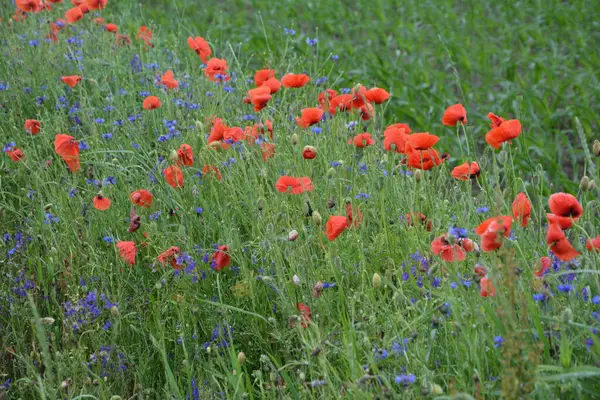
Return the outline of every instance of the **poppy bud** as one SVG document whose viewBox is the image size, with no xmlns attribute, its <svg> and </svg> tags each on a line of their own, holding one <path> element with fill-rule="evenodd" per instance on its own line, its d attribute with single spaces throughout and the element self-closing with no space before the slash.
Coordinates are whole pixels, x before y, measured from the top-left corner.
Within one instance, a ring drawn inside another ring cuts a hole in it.
<svg viewBox="0 0 600 400">
<path fill-rule="evenodd" d="M 195 127 L 200 130 L 202 130 L 204 128 L 204 124 L 201 121 L 197 120 L 195 122 Z"/>
<path fill-rule="evenodd" d="M 49 317 L 45 317 L 40 319 L 40 323 L 43 325 L 51 325 L 55 322 L 54 318 Z"/>
<path fill-rule="evenodd" d="M 315 147 L 311 146 L 305 146 L 303 150 L 302 155 L 304 159 L 313 159 L 317 157 L 317 150 Z"/>
<path fill-rule="evenodd" d="M 306 376 L 304 372 L 300 372 L 299 374 L 299 378 L 302 382 L 303 381 L 306 379 Z"/>
<path fill-rule="evenodd" d="M 244 353 L 240 351 L 237 356 L 238 362 L 240 364 L 244 364 L 246 357 Z"/>
<path fill-rule="evenodd" d="M 52 203 L 48 203 L 50 204 L 46 204 L 44 207 L 44 211 L 46 212 L 49 212 L 51 209 L 53 205 Z"/>
<path fill-rule="evenodd" d="M 178 154 L 176 150 L 172 150 L 169 156 L 169 160 L 173 162 L 176 162 L 178 159 Z"/>
<path fill-rule="evenodd" d="M 593 147 L 592 147 L 594 155 L 597 157 L 600 157 L 600 142 L 599 140 L 595 140 L 593 143 Z"/>
<path fill-rule="evenodd" d="M 292 281 L 295 285 L 299 285 L 301 283 L 300 279 L 297 275 L 293 275 L 292 280 Z"/>
<path fill-rule="evenodd" d="M 374 273 L 372 279 L 373 288 L 378 289 L 381 287 L 382 283 L 382 279 L 381 277 L 378 273 Z"/>
<path fill-rule="evenodd" d="M 334 177 L 336 173 L 335 169 L 332 167 L 330 167 L 327 172 L 326 175 L 326 177 L 330 179 Z"/>
<path fill-rule="evenodd" d="M 508 160 L 507 160 L 508 158 L 507 153 L 504 151 L 500 151 L 497 156 L 497 159 L 500 164 L 500 165 L 504 165 Z"/>
<path fill-rule="evenodd" d="M 314 223 L 318 226 L 321 225 L 322 221 L 322 217 L 321 216 L 318 212 L 319 211 L 314 211 L 312 214 L 312 218 Z"/>
<path fill-rule="evenodd" d="M 442 387 L 438 384 L 432 384 L 431 387 L 431 393 L 435 395 L 441 395 L 444 393 Z"/>
<path fill-rule="evenodd" d="M 314 286 L 312 292 L 312 294 L 314 298 L 318 298 L 321 296 L 323 289 L 323 283 L 320 281 L 318 281 Z"/>
<path fill-rule="evenodd" d="M 297 134 L 294 133 L 291 137 L 291 142 L 293 145 L 297 145 L 299 143 L 299 139 Z"/>
<path fill-rule="evenodd" d="M 115 316 L 116 317 L 120 315 L 119 311 L 117 307 L 113 305 L 110 309 L 111 315 Z"/>
<path fill-rule="evenodd" d="M 563 323 L 570 323 L 572 322 L 573 314 L 571 309 L 567 307 L 563 312 L 561 315 Z"/>
<path fill-rule="evenodd" d="M 294 241 L 298 238 L 298 234 L 299 235 L 297 230 L 293 230 L 289 232 L 288 236 L 288 240 L 290 241 Z"/>
<path fill-rule="evenodd" d="M 589 180 L 588 176 L 583 176 L 581 180 L 580 179 L 580 184 L 579 186 L 580 190 L 585 191 L 589 190 L 590 178 Z"/>
<path fill-rule="evenodd" d="M 424 173 L 423 170 L 419 170 L 421 169 L 414 171 L 414 177 L 416 182 L 420 182 L 423 178 L 424 177 Z"/>
<path fill-rule="evenodd" d="M 257 204 L 257 208 L 260 212 L 261 211 L 264 209 L 265 203 L 266 200 L 262 197 L 258 199 Z"/>
<path fill-rule="evenodd" d="M 61 382 L 60 388 L 61 390 L 65 390 L 69 388 L 69 385 L 70 387 L 72 383 L 72 379 L 70 378 L 67 379 Z"/>
</svg>

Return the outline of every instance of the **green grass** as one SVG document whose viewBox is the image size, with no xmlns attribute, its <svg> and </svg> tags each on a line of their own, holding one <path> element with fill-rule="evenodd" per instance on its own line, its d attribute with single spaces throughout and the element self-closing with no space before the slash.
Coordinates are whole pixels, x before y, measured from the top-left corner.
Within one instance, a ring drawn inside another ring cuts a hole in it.
<svg viewBox="0 0 600 400">
<path fill-rule="evenodd" d="M 0 333 L 0 385 L 0 398 L 190 398 L 385 398 L 598 398 L 599 306 L 598 254 L 586 250 L 579 240 L 598 236 L 598 189 L 582 190 L 578 182 L 584 174 L 597 181 L 597 167 L 589 149 L 597 125 L 598 93 L 597 7 L 592 1 L 490 3 L 358 1 L 344 8 L 332 0 L 312 3 L 223 1 L 209 5 L 181 0 L 148 4 L 110 0 L 101 16 L 132 37 L 132 46 L 115 46 L 114 37 L 92 22 L 94 12 L 60 35 L 59 43 L 44 43 L 47 26 L 69 6 L 64 3 L 19 23 L 8 23 L 14 10 L 10 4 L 1 5 L 0 109 L 2 146 L 14 141 L 26 154 L 23 163 L 0 157 Z M 455 226 L 468 229 L 471 240 L 481 242 L 472 230 L 487 217 L 510 214 L 512 200 L 523 190 L 532 200 L 532 221 L 526 229 L 513 224 L 513 235 L 497 252 L 471 252 L 463 262 L 447 263 L 431 253 L 430 242 Z M 375 107 L 375 118 L 362 122 L 356 113 L 341 113 L 321 123 L 322 133 L 301 129 L 294 123 L 302 108 L 315 106 L 318 93 L 326 88 L 353 88 L 357 83 L 389 89 L 392 99 Z M 541 280 L 532 275 L 541 257 L 547 255 L 545 217 L 549 195 L 562 190 L 576 195 L 586 212 L 566 236 L 582 254 L 575 262 L 559 263 Z M 396 121 L 441 136 L 436 148 L 451 153 L 448 162 L 422 174 L 403 167 L 400 154 L 383 152 L 383 129 Z M 227 150 L 211 150 L 206 141 L 212 115 L 241 128 L 268 118 L 274 122 L 275 157 L 264 161 L 259 146 L 246 144 Z M 258 114 L 241 101 L 257 68 L 274 67 L 279 78 L 286 72 L 307 72 L 313 80 L 304 89 L 282 89 Z M 216 57 L 225 58 L 236 77 L 229 91 L 205 78 L 198 58 L 186 45 L 188 35 L 207 37 Z M 489 111 L 522 121 L 524 134 L 498 152 L 485 145 Z M 195 164 L 183 168 L 185 188 L 170 188 L 160 172 L 182 142 L 194 148 Z M 82 171 L 70 174 L 54 150 L 54 137 L 65 132 L 90 145 L 81 152 Z M 329 216 L 345 214 L 347 200 L 362 211 L 364 222 L 330 242 L 323 233 Z M 299 195 L 277 193 L 275 183 L 281 174 L 311 177 L 316 190 Z M 151 209 L 136 208 L 142 228 L 129 234 L 130 193 L 145 187 L 155 196 Z M 175 245 L 195 261 L 179 274 L 157 262 L 158 254 Z M 463 131 L 441 125 L 443 109 L 459 101 L 467 108 L 469 122 Z M 483 174 L 476 181 L 458 182 L 449 175 L 453 167 L 466 161 L 478 161 Z M 108 237 L 138 243 L 137 263 L 129 269 Z M 207 264 L 216 244 L 230 246 L 231 266 L 218 273 Z M 478 263 L 486 267 L 498 296 L 482 298 L 474 268 Z M 183 87 L 167 93 L 153 85 L 155 76 L 171 68 Z M 423 212 L 434 223 L 431 232 L 406 225 L 405 213 Z M 373 135 L 376 145 L 359 150 L 346 143 L 354 134 L 366 131 Z M 153 27 L 155 48 L 147 49 L 134 36 L 141 25 Z M 142 110 L 143 91 L 161 97 L 163 106 L 155 111 Z M 100 191 L 113 202 L 107 211 L 94 210 L 91 199 Z M 27 118 L 42 120 L 42 132 L 27 136 L 22 127 Z M 300 301 L 310 307 L 313 321 L 304 328 L 297 305 Z M 58 78 L 80 73 L 84 80 L 71 91 Z M 180 136 L 159 142 L 168 131 L 163 120 L 175 120 Z M 317 147 L 318 157 L 310 162 L 300 155 L 305 144 Z M 224 179 L 201 173 L 204 164 L 218 165 Z M 144 65 L 139 73 L 130 66 L 135 53 Z M 314 296 L 317 282 L 335 284 Z M 395 383 L 397 377 L 415 376 L 413 383 Z M 310 47 L 304 40 L 317 37 L 319 46 Z M 287 241 L 293 229 L 299 232 L 297 241 Z M 296 29 L 296 36 L 284 35 L 284 28 Z M 329 78 L 325 85 L 315 85 L 319 77 Z M 41 38 L 38 48 L 28 43 Z"/>
</svg>

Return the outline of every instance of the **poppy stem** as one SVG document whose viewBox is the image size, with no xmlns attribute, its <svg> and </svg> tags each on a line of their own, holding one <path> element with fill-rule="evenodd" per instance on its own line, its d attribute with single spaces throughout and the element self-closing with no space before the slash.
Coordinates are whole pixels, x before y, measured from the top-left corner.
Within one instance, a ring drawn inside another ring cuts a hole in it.
<svg viewBox="0 0 600 400">
<path fill-rule="evenodd" d="M 459 128 L 460 130 L 459 124 L 457 124 L 456 134 L 460 149 L 461 153 L 461 157 L 464 161 L 464 152 L 460 135 Z"/>
</svg>

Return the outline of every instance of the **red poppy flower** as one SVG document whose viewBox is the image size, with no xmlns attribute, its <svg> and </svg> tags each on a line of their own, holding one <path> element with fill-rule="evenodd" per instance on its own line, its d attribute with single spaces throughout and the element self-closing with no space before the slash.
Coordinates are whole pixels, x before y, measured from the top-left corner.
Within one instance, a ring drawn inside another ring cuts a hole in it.
<svg viewBox="0 0 600 400">
<path fill-rule="evenodd" d="M 352 95 L 352 108 L 358 109 L 359 108 L 366 104 L 368 101 L 366 98 L 366 94 L 367 90 L 366 89 L 363 85 L 359 85 L 358 88 L 353 88 L 351 93 Z"/>
<path fill-rule="evenodd" d="M 408 136 L 406 140 L 411 146 L 412 150 L 427 150 L 431 148 L 439 141 L 439 137 L 435 135 L 430 134 L 427 132 L 422 133 L 415 133 Z"/>
<path fill-rule="evenodd" d="M 324 110 L 317 108 L 306 108 L 301 110 L 301 116 L 296 119 L 297 124 L 302 128 L 306 128 L 319 122 L 320 122 L 324 114 Z"/>
<path fill-rule="evenodd" d="M 348 220 L 348 225 L 352 225 L 355 229 L 356 228 L 362 224 L 363 219 L 363 215 L 360 209 L 360 207 L 356 206 L 357 207 L 352 207 L 352 203 L 348 200 L 345 205 L 347 218 Z"/>
<path fill-rule="evenodd" d="M 583 213 L 583 208 L 576 198 L 571 194 L 559 192 L 551 195 L 548 202 L 551 213 L 556 216 L 556 221 L 561 229 L 567 229 L 571 227 L 573 223 L 579 219 Z"/>
<path fill-rule="evenodd" d="M 593 251 L 597 252 L 600 251 L 600 235 L 592 239 L 588 239 L 586 242 L 586 247 L 589 251 Z"/>
<path fill-rule="evenodd" d="M 72 75 L 74 76 L 65 76 L 61 77 L 61 80 L 70 87 L 73 88 L 81 81 L 82 77 L 77 75 Z"/>
<path fill-rule="evenodd" d="M 223 140 L 227 142 L 227 144 L 234 143 L 235 143 L 244 139 L 245 138 L 245 134 L 243 130 L 239 127 L 230 127 L 225 130 L 223 134 Z"/>
<path fill-rule="evenodd" d="M 35 120 L 31 119 L 29 119 L 25 121 L 25 125 L 24 125 L 26 132 L 30 134 L 35 135 L 39 133 L 41 129 L 41 125 L 40 121 Z"/>
<path fill-rule="evenodd" d="M 432 221 L 428 219 L 425 215 L 419 212 L 412 212 L 406 214 L 405 217 L 406 222 L 408 226 L 416 226 L 418 221 L 422 226 L 424 226 L 427 231 L 431 231 L 432 229 Z"/>
<path fill-rule="evenodd" d="M 143 104 L 143 108 L 147 110 L 153 110 L 158 108 L 161 107 L 162 103 L 160 99 L 158 97 L 154 96 L 149 96 L 144 99 Z"/>
<path fill-rule="evenodd" d="M 494 114 L 495 113 L 489 112 L 488 115 L 488 117 L 491 121 L 490 127 L 492 128 L 496 128 L 500 126 L 501 124 L 505 122 L 505 119 Z"/>
<path fill-rule="evenodd" d="M 387 151 L 395 151 L 400 154 L 405 153 L 405 147 L 406 141 L 409 136 L 404 128 L 397 128 L 389 129 L 392 127 L 388 127 L 384 132 L 384 149 Z M 397 125 L 402 125 L 401 123 Z"/>
<path fill-rule="evenodd" d="M 361 119 L 366 121 L 373 117 L 374 115 L 374 108 L 370 103 L 366 103 L 359 108 L 359 113 L 361 117 Z"/>
<path fill-rule="evenodd" d="M 501 248 L 503 241 L 503 237 L 509 237 L 512 223 L 512 218 L 509 216 L 490 217 L 484 221 L 476 228 L 475 232 L 482 237 L 481 247 L 484 252 L 492 251 Z"/>
<path fill-rule="evenodd" d="M 289 176 L 281 176 L 278 180 L 275 186 L 278 191 L 283 193 L 290 192 L 293 194 L 300 194 L 306 191 L 310 191 L 314 190 L 312 182 L 309 177 L 303 177 L 297 178 Z"/>
<path fill-rule="evenodd" d="M 65 17 L 66 21 L 70 24 L 73 24 L 82 19 L 84 15 L 84 13 L 81 7 L 75 7 L 68 9 L 65 13 Z"/>
<path fill-rule="evenodd" d="M 43 8 L 43 3 L 39 0 L 16 0 L 15 4 L 18 9 L 24 12 L 31 12 L 36 13 L 42 10 Z"/>
<path fill-rule="evenodd" d="M 273 77 L 263 82 L 262 87 L 267 87 L 270 89 L 270 93 L 273 94 L 279 91 L 281 87 L 281 82 L 277 79 Z"/>
<path fill-rule="evenodd" d="M 132 205 L 130 212 L 130 223 L 128 231 L 129 233 L 133 233 L 137 231 L 141 226 L 141 219 L 136 213 L 135 207 L 133 206 Z M 141 245 L 145 246 L 145 242 Z"/>
<path fill-rule="evenodd" d="M 467 123 L 467 114 L 465 109 L 462 104 L 456 104 L 447 108 L 444 113 L 442 119 L 442 124 L 448 126 L 456 126 L 459 121 L 462 125 Z"/>
<path fill-rule="evenodd" d="M 87 4 L 84 2 L 85 3 L 81 3 L 78 7 L 82 12 L 83 14 L 87 14 L 90 10 Z"/>
<path fill-rule="evenodd" d="M 270 158 L 274 156 L 275 152 L 275 145 L 271 143 L 263 142 L 260 147 L 262 151 L 262 159 L 265 161 Z"/>
<path fill-rule="evenodd" d="M 490 280 L 486 277 L 485 277 L 480 280 L 480 293 L 481 297 L 488 297 L 488 296 L 492 297 L 496 296 L 496 292 L 495 288 Z"/>
<path fill-rule="evenodd" d="M 405 149 L 407 156 L 407 161 L 408 166 L 416 169 L 429 170 L 438 165 L 444 162 L 446 158 L 444 155 L 441 158 L 438 153 L 435 149 L 431 148 L 427 150 L 423 151 L 413 150 L 408 142 L 405 145 Z"/>
<path fill-rule="evenodd" d="M 525 193 L 521 192 L 517 196 L 513 202 L 512 205 L 513 218 L 520 221 L 522 227 L 526 227 L 528 224 L 531 212 L 531 203 L 529 199 Z"/>
<path fill-rule="evenodd" d="M 254 111 L 259 111 L 263 109 L 267 105 L 268 101 L 272 99 L 270 87 L 266 86 L 263 86 L 251 89 L 247 92 L 247 102 L 251 103 L 254 107 Z"/>
<path fill-rule="evenodd" d="M 176 258 L 180 253 L 179 247 L 173 246 L 167 250 L 158 255 L 157 260 L 163 265 L 168 263 L 175 269 L 179 270 L 183 268 L 183 266 L 178 264 Z"/>
<path fill-rule="evenodd" d="M 227 267 L 230 263 L 229 247 L 227 245 L 219 246 L 218 250 L 213 253 L 211 259 L 212 259 L 211 266 L 218 272 Z"/>
<path fill-rule="evenodd" d="M 281 81 L 282 85 L 286 88 L 299 88 L 304 86 L 310 81 L 310 77 L 305 74 L 287 74 L 282 77 Z"/>
<path fill-rule="evenodd" d="M 104 211 L 110 208 L 111 204 L 111 200 L 99 194 L 93 198 L 93 202 L 94 206 L 97 210 Z"/>
<path fill-rule="evenodd" d="M 302 328 L 307 328 L 310 324 L 312 320 L 311 316 L 311 312 L 310 308 L 306 305 L 300 302 L 298 302 L 296 307 L 300 313 L 301 324 Z"/>
<path fill-rule="evenodd" d="M 21 161 L 24 157 L 24 153 L 21 149 L 14 147 L 9 148 L 11 149 L 6 149 L 5 152 L 11 159 L 13 162 L 17 162 Z"/>
<path fill-rule="evenodd" d="M 539 278 L 542 278 L 545 273 L 550 269 L 551 263 L 551 259 L 548 257 L 541 257 L 540 260 L 540 264 L 538 269 L 534 271 L 534 275 Z"/>
<path fill-rule="evenodd" d="M 397 123 L 395 124 L 389 125 L 384 131 L 384 136 L 386 136 L 391 133 L 398 131 L 402 131 L 407 135 L 411 133 L 412 131 L 408 124 L 402 123 Z"/>
<path fill-rule="evenodd" d="M 142 39 L 147 47 L 153 47 L 155 46 L 151 43 L 152 37 L 153 39 L 153 34 L 151 29 L 145 26 L 141 26 L 138 31 L 138 33 L 135 38 Z"/>
<path fill-rule="evenodd" d="M 338 94 L 336 90 L 330 89 L 326 89 L 326 91 L 319 93 L 318 98 L 319 107 L 323 109 L 328 109 L 329 107 L 329 102 Z"/>
<path fill-rule="evenodd" d="M 205 175 L 212 172 L 213 173 L 214 173 L 218 181 L 219 181 L 223 178 L 222 177 L 220 170 L 215 166 L 211 165 L 204 165 L 202 168 L 202 174 Z"/>
<path fill-rule="evenodd" d="M 131 44 L 131 39 L 126 35 L 121 35 L 117 34 L 116 36 L 115 34 L 115 39 L 118 45 L 127 45 Z"/>
<path fill-rule="evenodd" d="M 362 148 L 370 146 L 374 144 L 375 143 L 370 134 L 365 132 L 354 136 L 354 138 L 349 140 L 347 144 L 352 144 L 358 148 Z"/>
<path fill-rule="evenodd" d="M 566 237 L 558 222 L 551 219 L 549 222 L 547 234 L 547 244 L 556 257 L 562 261 L 569 261 L 581 254 L 575 250 Z"/>
<path fill-rule="evenodd" d="M 212 81 L 228 81 L 230 78 L 226 72 L 228 68 L 227 63 L 225 59 L 212 58 L 208 60 L 206 68 L 204 69 L 204 73 L 207 78 Z"/>
<path fill-rule="evenodd" d="M 109 23 L 105 25 L 106 32 L 107 31 L 112 33 L 116 33 L 118 30 L 118 26 L 115 24 L 113 23 Z"/>
<path fill-rule="evenodd" d="M 466 180 L 479 178 L 480 174 L 480 170 L 479 166 L 477 162 L 473 162 L 470 166 L 468 162 L 466 162 L 454 168 L 451 174 L 455 179 L 466 181 Z"/>
<path fill-rule="evenodd" d="M 370 89 L 365 92 L 365 96 L 367 100 L 376 104 L 381 104 L 390 98 L 390 94 L 385 90 L 380 88 L 375 87 Z"/>
<path fill-rule="evenodd" d="M 167 88 L 172 89 L 176 88 L 180 85 L 178 81 L 174 79 L 174 74 L 171 70 L 167 70 L 163 76 L 161 78 L 161 83 L 167 87 Z"/>
<path fill-rule="evenodd" d="M 140 189 L 131 193 L 129 197 L 131 202 L 134 204 L 144 208 L 151 208 L 153 200 L 153 196 L 148 190 L 144 189 Z"/>
<path fill-rule="evenodd" d="M 79 148 L 78 143 L 73 137 L 65 134 L 57 134 L 54 143 L 55 147 L 55 151 L 66 163 L 71 171 L 74 172 L 80 170 Z"/>
<path fill-rule="evenodd" d="M 501 147 L 502 143 L 506 142 L 511 143 L 510 141 L 516 138 L 521 134 L 522 130 L 521 124 L 519 120 L 514 119 L 501 122 L 499 126 L 495 127 L 486 134 L 485 139 L 488 144 L 494 148 L 497 149 Z M 492 125 L 495 125 L 495 122 L 492 122 Z"/>
<path fill-rule="evenodd" d="M 208 43 L 204 38 L 198 36 L 194 38 L 189 36 L 187 40 L 189 46 L 192 50 L 196 52 L 201 59 L 203 63 L 207 63 L 208 60 L 212 52 L 210 47 Z"/>
<path fill-rule="evenodd" d="M 86 0 L 86 4 L 90 10 L 101 10 L 106 7 L 106 5 L 108 0 Z"/>
<path fill-rule="evenodd" d="M 431 251 L 436 255 L 441 256 L 442 260 L 449 262 L 463 261 L 466 257 L 466 253 L 464 249 L 457 243 L 451 244 L 447 239 L 447 235 L 442 235 L 434 240 L 431 244 Z"/>
<path fill-rule="evenodd" d="M 317 157 L 317 151 L 315 147 L 311 146 L 305 146 L 303 150 L 302 155 L 304 159 L 313 159 Z"/>
<path fill-rule="evenodd" d="M 342 94 L 334 96 L 329 102 L 329 112 L 334 115 L 337 113 L 337 110 L 344 111 L 349 111 L 353 109 L 353 95 L 348 93 L 349 94 Z"/>
<path fill-rule="evenodd" d="M 116 246 L 119 250 L 119 254 L 122 260 L 126 263 L 133 266 L 136 262 L 137 248 L 135 242 L 131 241 L 117 241 Z"/>
<path fill-rule="evenodd" d="M 255 85 L 258 87 L 262 86 L 264 82 L 271 78 L 275 77 L 275 70 L 271 69 L 262 69 L 255 72 L 254 79 Z"/>
<path fill-rule="evenodd" d="M 347 217 L 341 216 L 331 216 L 326 224 L 326 234 L 329 240 L 332 241 L 334 240 L 343 232 L 349 227 L 349 221 Z"/>
<path fill-rule="evenodd" d="M 193 165 L 194 159 L 193 150 L 191 146 L 187 144 L 181 144 L 178 150 L 177 151 L 178 161 L 178 165 L 190 166 Z"/>
<path fill-rule="evenodd" d="M 168 184 L 174 188 L 180 188 L 184 187 L 184 181 L 183 174 L 180 168 L 174 165 L 172 165 L 163 170 L 163 173 Z"/>
<path fill-rule="evenodd" d="M 208 140 L 208 144 L 214 143 L 222 140 L 225 132 L 228 128 L 228 126 L 224 124 L 222 120 L 219 118 L 214 124 L 209 135 Z"/>
</svg>

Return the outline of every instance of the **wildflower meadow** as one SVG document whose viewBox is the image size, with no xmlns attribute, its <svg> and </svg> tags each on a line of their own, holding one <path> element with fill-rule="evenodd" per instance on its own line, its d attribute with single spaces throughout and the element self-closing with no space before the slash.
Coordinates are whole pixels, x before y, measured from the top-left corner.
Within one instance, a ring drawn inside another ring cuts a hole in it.
<svg viewBox="0 0 600 400">
<path fill-rule="evenodd" d="M 600 233 L 598 112 L 599 97 L 598 10 L 593 1 L 506 2 L 398 1 L 317 2 L 225 0 L 221 2 L 94 0 L 5 0 L 0 9 L 0 399 L 491 399 L 600 399 Z"/>
</svg>

